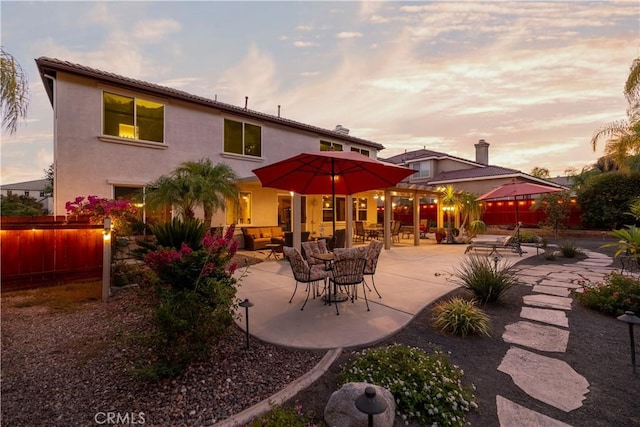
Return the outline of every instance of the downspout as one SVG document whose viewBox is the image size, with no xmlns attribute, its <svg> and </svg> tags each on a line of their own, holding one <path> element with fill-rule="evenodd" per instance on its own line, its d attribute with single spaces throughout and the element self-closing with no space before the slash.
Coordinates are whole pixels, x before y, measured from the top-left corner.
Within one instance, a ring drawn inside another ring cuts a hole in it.
<svg viewBox="0 0 640 427">
<path fill-rule="evenodd" d="M 58 197 L 57 184 L 58 179 L 56 159 L 57 147 L 57 96 L 56 79 L 52 76 L 44 73 L 44 77 L 52 81 L 52 89 L 53 95 L 52 99 L 53 113 L 53 146 L 54 150 L 53 169 L 53 214 L 54 218 L 58 215 L 57 198 Z"/>
</svg>

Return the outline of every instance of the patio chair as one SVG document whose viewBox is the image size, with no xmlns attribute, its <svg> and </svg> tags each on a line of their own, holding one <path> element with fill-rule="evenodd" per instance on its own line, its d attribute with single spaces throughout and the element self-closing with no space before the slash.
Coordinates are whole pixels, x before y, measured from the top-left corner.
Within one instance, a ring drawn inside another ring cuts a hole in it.
<svg viewBox="0 0 640 427">
<path fill-rule="evenodd" d="M 304 259 L 298 250 L 295 248 L 285 246 L 283 249 L 285 256 L 290 264 L 295 281 L 296 281 L 294 291 L 290 299 L 289 303 L 291 303 L 297 290 L 298 283 L 306 283 L 306 298 L 300 310 L 303 310 L 308 300 L 310 292 L 313 291 L 313 299 L 323 294 L 318 292 L 318 284 L 321 280 L 326 284 L 326 280 L 328 276 L 329 272 L 318 266 L 310 266 Z"/>
<path fill-rule="evenodd" d="M 304 258 L 310 266 L 315 265 L 320 265 L 325 266 L 325 262 L 321 260 L 317 259 L 313 257 L 314 254 L 323 253 L 327 253 L 328 251 L 327 244 L 325 239 L 318 239 L 320 240 L 302 242 L 301 247 L 304 254 Z"/>
<path fill-rule="evenodd" d="M 375 283 L 374 279 L 374 275 L 376 271 L 377 263 L 383 246 L 383 242 L 376 240 L 372 240 L 369 245 L 365 256 L 366 260 L 366 264 L 364 272 L 365 276 L 370 275 L 371 279 L 374 289 L 381 299 L 381 295 L 377 289 Z M 368 287 L 365 278 L 364 284 Z M 371 290 L 369 287 L 369 293 Z"/>
<path fill-rule="evenodd" d="M 364 223 L 363 221 L 356 221 L 355 225 L 356 225 L 355 233 L 356 239 L 353 241 L 356 242 L 359 240 L 361 240 L 363 244 L 365 242 L 366 234 L 365 230 Z"/>
<path fill-rule="evenodd" d="M 330 250 L 332 251 L 336 248 L 343 248 L 345 247 L 346 237 L 346 230 L 344 229 L 339 229 L 335 231 L 335 236 L 332 237 L 327 243 Z"/>
<path fill-rule="evenodd" d="M 329 282 L 329 293 L 333 285 L 334 293 L 337 292 L 337 288 L 340 287 L 347 289 L 352 288 L 352 290 L 347 292 L 350 297 L 352 304 L 357 297 L 357 285 L 362 284 L 367 310 L 370 311 L 367 296 L 364 287 L 364 270 L 366 265 L 366 261 L 364 247 L 359 248 L 348 248 L 334 251 L 335 255 L 330 275 L 328 276 Z M 338 303 L 335 303 L 336 309 L 336 314 L 339 315 Z"/>
<path fill-rule="evenodd" d="M 391 237 L 392 243 L 395 239 L 399 244 L 400 240 L 400 234 L 401 222 L 399 221 L 394 221 L 392 225 L 391 232 Z"/>
<path fill-rule="evenodd" d="M 490 249 L 488 256 L 494 255 L 497 256 L 501 256 L 498 249 L 503 248 L 507 248 L 521 256 L 524 252 L 521 247 L 520 241 L 518 237 L 519 235 L 519 230 L 521 223 L 518 223 L 511 234 L 502 238 L 498 238 L 494 240 L 474 240 L 466 247 L 465 254 L 474 249 Z"/>
</svg>

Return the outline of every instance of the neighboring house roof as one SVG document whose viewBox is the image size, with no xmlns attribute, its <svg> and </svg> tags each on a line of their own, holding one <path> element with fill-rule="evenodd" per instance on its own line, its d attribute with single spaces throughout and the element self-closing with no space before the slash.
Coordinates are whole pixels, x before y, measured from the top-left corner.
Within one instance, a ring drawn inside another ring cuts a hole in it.
<svg viewBox="0 0 640 427">
<path fill-rule="evenodd" d="M 28 181 L 10 184 L 1 185 L 0 190 L 33 191 L 43 191 L 50 184 L 49 180 L 45 179 L 38 180 Z"/>
<path fill-rule="evenodd" d="M 343 132 L 341 125 L 336 128 L 340 130 L 329 130 L 276 116 L 271 115 L 194 95 L 179 90 L 156 84 L 130 78 L 62 60 L 40 56 L 36 61 L 42 80 L 50 100 L 53 106 L 53 82 L 45 75 L 54 76 L 59 71 L 90 78 L 103 82 L 134 90 L 140 92 L 172 98 L 210 107 L 242 117 L 260 120 L 304 131 L 312 132 L 332 139 L 355 143 L 373 148 L 377 150 L 383 150 L 384 146 L 375 142 L 351 136 Z"/>
<path fill-rule="evenodd" d="M 444 160 L 448 159 L 472 166 L 461 169 L 440 172 L 429 179 L 418 183 L 424 186 L 430 186 L 452 184 L 458 182 L 467 182 L 477 180 L 484 180 L 502 178 L 518 178 L 547 185 L 562 187 L 566 185 L 560 183 L 535 177 L 515 169 L 508 168 L 492 165 L 487 165 L 459 157 L 440 152 L 424 149 L 402 153 L 383 160 L 392 163 L 405 165 L 409 163 L 425 160 Z"/>
<path fill-rule="evenodd" d="M 424 149 L 423 149 L 403 153 L 384 159 L 379 159 L 396 164 L 404 164 L 424 160 L 442 160 L 449 159 L 473 165 L 485 166 L 479 163 L 445 153 Z"/>
</svg>

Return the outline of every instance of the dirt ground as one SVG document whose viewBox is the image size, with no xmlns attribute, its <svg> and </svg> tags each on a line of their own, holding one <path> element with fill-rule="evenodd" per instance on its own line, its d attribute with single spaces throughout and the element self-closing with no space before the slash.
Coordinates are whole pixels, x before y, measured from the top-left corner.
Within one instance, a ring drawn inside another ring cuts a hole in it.
<svg viewBox="0 0 640 427">
<path fill-rule="evenodd" d="M 465 382 L 475 384 L 479 411 L 468 415 L 467 421 L 473 426 L 499 426 L 496 410 L 496 395 L 500 395 L 528 408 L 574 426 L 640 426 L 640 375 L 632 372 L 628 325 L 583 307 L 575 300 L 569 313 L 570 337 L 566 353 L 553 355 L 566 362 L 589 381 L 590 386 L 582 407 L 568 413 L 550 406 L 529 396 L 515 385 L 510 376 L 497 370 L 510 345 L 501 339 L 505 326 L 519 320 L 523 296 L 532 293 L 531 286 L 519 285 L 509 291 L 500 305 L 482 307 L 491 318 L 492 333 L 490 337 L 471 336 L 463 338 L 442 333 L 431 325 L 431 310 L 434 304 L 426 307 L 404 330 L 378 344 L 384 346 L 396 343 L 422 348 L 429 352 L 431 343 L 450 353 L 452 361 L 463 369 Z M 304 411 L 315 414 L 317 422 L 321 422 L 324 407 L 332 392 L 338 389 L 338 372 L 350 359 L 353 349 L 348 349 L 334 364 L 328 373 L 295 398 L 295 402 L 303 407 Z M 612 250 L 599 248 L 603 241 L 599 239 L 576 239 L 577 246 L 610 254 Z M 534 264 L 565 263 L 578 261 L 559 257 L 554 261 L 548 261 L 541 257 L 533 257 L 517 265 L 523 267 Z M 640 328 L 635 328 L 636 353 L 640 359 Z M 457 289 L 453 294 L 463 292 Z"/>
</svg>

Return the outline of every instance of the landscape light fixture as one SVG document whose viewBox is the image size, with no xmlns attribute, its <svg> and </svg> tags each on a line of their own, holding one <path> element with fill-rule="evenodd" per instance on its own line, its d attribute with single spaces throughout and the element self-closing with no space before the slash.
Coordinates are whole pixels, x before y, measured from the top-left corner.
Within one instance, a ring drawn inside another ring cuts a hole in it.
<svg viewBox="0 0 640 427">
<path fill-rule="evenodd" d="M 631 352 L 631 357 L 633 372 L 635 375 L 637 372 L 636 368 L 635 349 L 635 345 L 633 328 L 635 324 L 640 324 L 640 318 L 631 311 L 625 311 L 625 314 L 618 316 L 616 319 L 627 323 L 629 327 L 630 342 Z"/>
<path fill-rule="evenodd" d="M 249 316 L 248 318 L 249 307 L 251 307 L 255 304 L 251 303 L 248 299 L 246 299 L 238 304 L 240 305 L 238 306 L 246 308 L 245 309 L 246 331 L 246 348 L 248 351 L 249 347 Z"/>
<path fill-rule="evenodd" d="M 374 387 L 368 386 L 365 389 L 364 394 L 360 395 L 355 401 L 355 405 L 358 410 L 368 416 L 368 426 L 373 427 L 373 415 L 383 413 L 387 408 L 387 404 L 383 398 L 377 395 Z"/>
</svg>

